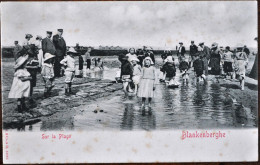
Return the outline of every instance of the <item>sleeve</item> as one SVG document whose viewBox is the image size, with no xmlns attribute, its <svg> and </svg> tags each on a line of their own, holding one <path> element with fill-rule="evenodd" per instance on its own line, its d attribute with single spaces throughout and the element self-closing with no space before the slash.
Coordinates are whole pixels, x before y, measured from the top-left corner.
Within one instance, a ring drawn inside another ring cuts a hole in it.
<svg viewBox="0 0 260 165">
<path fill-rule="evenodd" d="M 67 62 L 67 58 L 65 57 L 64 59 L 60 61 L 60 64 L 64 65 L 68 65 L 66 64 Z"/>
<path fill-rule="evenodd" d="M 43 56 L 46 52 L 47 46 L 46 43 L 46 42 L 43 38 L 42 42 L 42 46 Z"/>
</svg>

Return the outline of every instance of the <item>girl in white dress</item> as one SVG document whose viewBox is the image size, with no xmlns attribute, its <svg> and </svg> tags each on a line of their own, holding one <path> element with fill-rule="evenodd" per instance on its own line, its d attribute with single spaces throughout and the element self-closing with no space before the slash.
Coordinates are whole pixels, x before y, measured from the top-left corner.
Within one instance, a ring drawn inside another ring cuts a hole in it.
<svg viewBox="0 0 260 165">
<path fill-rule="evenodd" d="M 143 108 L 146 100 L 147 97 L 149 102 L 148 106 L 150 107 L 151 105 L 151 101 L 154 96 L 155 85 L 156 79 L 156 71 L 154 66 L 151 66 L 153 63 L 151 59 L 152 58 L 146 57 L 144 60 L 144 67 L 142 68 L 142 72 L 141 79 L 138 92 L 138 97 L 141 97 L 142 99 L 142 106 Z"/>
<path fill-rule="evenodd" d="M 30 96 L 30 90 L 31 86 L 30 85 L 30 81 L 32 78 L 30 74 L 25 67 L 26 63 L 28 59 L 28 55 L 24 56 L 22 56 L 17 59 L 16 62 L 14 69 L 15 69 L 14 77 L 11 88 L 9 94 L 8 98 L 13 98 L 17 99 L 18 112 L 23 112 L 21 111 L 26 110 L 25 102 L 25 98 Z"/>
</svg>

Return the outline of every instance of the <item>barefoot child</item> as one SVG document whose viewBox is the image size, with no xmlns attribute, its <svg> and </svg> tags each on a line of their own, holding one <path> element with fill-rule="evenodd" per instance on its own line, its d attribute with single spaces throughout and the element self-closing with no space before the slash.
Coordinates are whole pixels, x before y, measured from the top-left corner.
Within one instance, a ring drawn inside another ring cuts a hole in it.
<svg viewBox="0 0 260 165">
<path fill-rule="evenodd" d="M 187 72 L 189 68 L 189 64 L 186 60 L 185 56 L 181 56 L 180 59 L 181 59 L 179 67 L 180 71 L 182 75 L 183 82 L 186 83 L 187 83 L 189 78 L 189 74 Z"/>
<path fill-rule="evenodd" d="M 138 97 L 141 97 L 142 99 L 142 107 L 144 107 L 146 99 L 147 97 L 149 102 L 148 106 L 150 107 L 151 105 L 151 101 L 154 96 L 155 85 L 156 79 L 156 72 L 155 67 L 154 67 L 150 65 L 154 63 L 150 57 L 146 57 L 144 60 L 144 66 L 142 70 L 142 72 L 140 84 L 138 92 Z"/>
<path fill-rule="evenodd" d="M 173 85 L 168 83 L 173 81 L 175 76 L 176 76 L 176 70 L 175 65 L 173 59 L 173 57 L 172 56 L 168 56 L 166 60 L 166 62 L 163 66 L 161 70 L 166 73 L 166 76 L 165 81 L 167 85 Z M 177 85 L 176 83 L 175 85 Z"/>
<path fill-rule="evenodd" d="M 60 63 L 65 66 L 66 70 L 65 68 L 65 95 L 68 95 L 72 93 L 71 88 L 75 73 L 75 69 L 76 69 L 74 56 L 77 55 L 77 52 L 72 48 L 71 47 L 67 53 L 67 55 Z"/>
<path fill-rule="evenodd" d="M 204 65 L 203 61 L 198 55 L 197 53 L 194 57 L 195 60 L 193 64 L 194 70 L 194 71 L 196 75 L 197 82 L 199 82 L 202 78 L 204 81 L 205 82 L 206 82 L 206 78 L 204 74 L 203 75 L 204 69 Z"/>
<path fill-rule="evenodd" d="M 54 58 L 55 56 L 49 53 L 46 53 L 45 56 L 44 61 L 42 65 L 42 69 L 41 74 L 43 78 L 43 80 L 45 84 L 44 97 L 48 97 L 50 94 L 51 89 L 54 87 L 53 81 L 54 79 L 54 65 L 53 67 L 54 62 Z"/>
<path fill-rule="evenodd" d="M 123 88 L 125 93 L 129 92 L 133 92 L 131 88 L 129 86 L 129 81 L 130 83 L 133 75 L 133 68 L 131 64 L 128 60 L 128 57 L 125 55 L 121 55 L 120 54 L 119 59 L 121 62 L 121 79 L 123 83 Z"/>
<path fill-rule="evenodd" d="M 131 61 L 133 68 L 133 75 L 132 80 L 135 86 L 134 94 L 136 95 L 137 94 L 137 90 L 139 85 L 141 76 L 141 72 L 142 70 L 140 65 L 138 64 L 139 60 L 137 57 L 133 57 L 131 60 L 133 61 Z"/>
<path fill-rule="evenodd" d="M 17 99 L 18 112 L 22 112 L 22 111 L 26 110 L 25 102 L 25 98 L 30 96 L 30 91 L 31 85 L 30 81 L 32 78 L 30 74 L 25 67 L 26 63 L 28 59 L 28 55 L 24 56 L 22 56 L 17 59 L 14 68 L 15 70 L 13 82 L 10 90 L 8 98 L 13 98 Z"/>
</svg>

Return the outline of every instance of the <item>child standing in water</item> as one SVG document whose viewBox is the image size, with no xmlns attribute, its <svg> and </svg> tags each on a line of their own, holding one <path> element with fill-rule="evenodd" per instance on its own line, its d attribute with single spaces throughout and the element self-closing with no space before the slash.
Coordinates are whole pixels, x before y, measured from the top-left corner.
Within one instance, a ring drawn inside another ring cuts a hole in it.
<svg viewBox="0 0 260 165">
<path fill-rule="evenodd" d="M 163 66 L 161 70 L 163 72 L 167 75 L 166 76 L 165 80 L 166 84 L 172 85 L 173 84 L 169 84 L 169 82 L 174 80 L 174 78 L 176 75 L 176 71 L 175 64 L 174 65 L 173 57 L 172 56 L 168 56 L 166 60 L 166 62 Z M 177 85 L 176 83 L 173 85 Z"/>
<path fill-rule="evenodd" d="M 151 101 L 154 96 L 155 85 L 156 79 L 156 72 L 155 67 L 151 66 L 152 63 L 153 65 L 153 60 L 152 62 L 151 58 L 148 57 L 144 59 L 144 66 L 142 70 L 142 72 L 140 84 L 138 92 L 138 97 L 141 97 L 142 99 L 142 107 L 144 107 L 146 99 L 147 97 L 149 102 L 148 106 L 151 107 Z"/>
<path fill-rule="evenodd" d="M 189 74 L 187 72 L 189 68 L 189 64 L 186 60 L 185 56 L 181 56 L 180 59 L 181 59 L 179 67 L 180 71 L 182 75 L 183 83 L 184 83 L 188 82 L 189 76 Z"/>
<path fill-rule="evenodd" d="M 26 110 L 25 102 L 25 98 L 30 96 L 30 91 L 31 85 L 30 81 L 32 78 L 30 74 L 25 67 L 26 63 L 28 59 L 28 55 L 24 56 L 22 56 L 17 59 L 16 62 L 14 69 L 15 69 L 14 77 L 13 81 L 9 94 L 8 98 L 13 98 L 17 99 L 18 112 L 23 112 L 21 111 Z"/>
<path fill-rule="evenodd" d="M 75 73 L 76 66 L 75 63 L 74 55 L 75 55 L 78 53 L 72 48 L 71 47 L 67 53 L 67 55 L 60 63 L 65 66 L 66 70 L 65 68 L 65 95 L 68 95 L 72 93 L 71 88 Z"/>
<path fill-rule="evenodd" d="M 197 53 L 194 57 L 195 60 L 193 64 L 194 68 L 194 71 L 196 75 L 197 81 L 198 82 L 201 80 L 199 79 L 203 79 L 205 83 L 206 81 L 204 73 L 203 75 L 204 69 L 204 65 L 203 61 L 198 55 Z"/>
<path fill-rule="evenodd" d="M 128 57 L 125 55 L 121 55 L 119 56 L 119 60 L 121 63 L 121 79 L 123 83 L 123 88 L 125 93 L 129 92 L 133 92 L 131 88 L 129 86 L 129 81 L 130 83 L 133 75 L 133 69 L 132 64 L 128 61 Z"/>
<path fill-rule="evenodd" d="M 54 87 L 53 81 L 54 79 L 54 65 L 53 67 L 54 62 L 54 58 L 55 56 L 49 53 L 47 53 L 45 54 L 44 63 L 42 65 L 42 69 L 41 74 L 43 78 L 43 80 L 45 84 L 44 97 L 48 97 L 50 94 L 51 89 Z"/>
<path fill-rule="evenodd" d="M 142 70 L 140 65 L 138 64 L 139 60 L 137 57 L 133 57 L 131 62 L 133 66 L 133 75 L 132 80 L 135 86 L 134 94 L 136 95 L 137 94 L 137 90 L 139 85 L 141 76 L 141 72 Z"/>
</svg>

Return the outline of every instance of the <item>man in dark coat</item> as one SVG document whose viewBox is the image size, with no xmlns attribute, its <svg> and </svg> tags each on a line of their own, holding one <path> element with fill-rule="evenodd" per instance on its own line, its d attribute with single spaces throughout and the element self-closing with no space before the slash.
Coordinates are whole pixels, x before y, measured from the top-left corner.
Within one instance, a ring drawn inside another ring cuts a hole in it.
<svg viewBox="0 0 260 165">
<path fill-rule="evenodd" d="M 177 55 L 180 62 L 181 60 L 181 56 L 184 56 L 186 52 L 185 47 L 184 47 L 182 42 L 179 42 L 180 45 L 177 51 Z"/>
<path fill-rule="evenodd" d="M 189 68 L 193 66 L 190 65 L 192 65 L 194 61 L 194 57 L 197 53 L 198 52 L 198 48 L 194 43 L 194 41 L 191 41 L 190 50 L 190 55 L 191 61 L 189 63 Z"/>
<path fill-rule="evenodd" d="M 18 43 L 18 41 L 16 41 L 14 42 L 15 46 L 13 52 L 14 57 L 15 61 L 18 59 L 18 51 L 19 53 L 22 49 L 22 45 L 21 47 Z"/>
<path fill-rule="evenodd" d="M 210 48 L 204 45 L 204 42 L 200 42 L 202 43 L 199 43 L 200 48 L 201 46 L 202 51 L 200 52 L 200 56 L 202 60 L 204 63 L 204 70 L 206 77 L 208 74 L 208 62 L 210 58 Z"/>
<path fill-rule="evenodd" d="M 52 55 L 56 55 L 56 50 L 54 45 L 51 39 L 52 33 L 53 32 L 47 31 L 47 37 L 42 40 L 42 45 L 43 57 L 45 57 L 45 53 L 50 53 Z"/>
<path fill-rule="evenodd" d="M 56 49 L 56 54 L 54 66 L 54 71 L 55 77 L 59 77 L 64 75 L 64 73 L 62 69 L 61 71 L 61 66 L 60 61 L 65 58 L 64 57 L 66 54 L 66 43 L 63 37 L 62 38 L 63 30 L 64 29 L 58 29 L 58 34 L 53 36 L 53 42 Z"/>
</svg>

